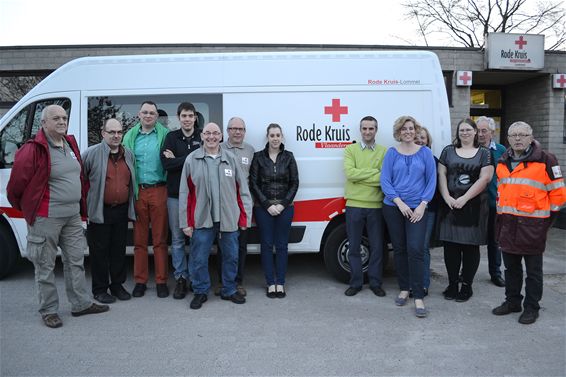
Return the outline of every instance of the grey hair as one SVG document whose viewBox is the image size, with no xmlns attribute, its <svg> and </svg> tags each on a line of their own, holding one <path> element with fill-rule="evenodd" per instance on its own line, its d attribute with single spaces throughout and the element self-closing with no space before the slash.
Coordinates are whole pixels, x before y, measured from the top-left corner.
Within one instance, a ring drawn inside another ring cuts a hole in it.
<svg viewBox="0 0 566 377">
<path fill-rule="evenodd" d="M 242 118 L 235 116 L 231 118 L 230 118 L 228 122 L 228 128 L 234 121 L 238 120 L 241 121 L 245 129 L 246 125 L 245 122 Z"/>
<path fill-rule="evenodd" d="M 491 131 L 495 131 L 496 129 L 496 124 L 494 119 L 490 117 L 482 116 L 481 116 L 476 120 L 476 124 L 478 124 L 481 122 L 485 122 L 487 123 L 489 128 Z"/>
<path fill-rule="evenodd" d="M 524 128 L 528 130 L 526 131 L 532 135 L 533 133 L 532 127 L 527 123 L 523 121 L 519 121 L 512 123 L 509 127 L 506 134 L 510 134 L 512 129 L 520 128 Z"/>
</svg>

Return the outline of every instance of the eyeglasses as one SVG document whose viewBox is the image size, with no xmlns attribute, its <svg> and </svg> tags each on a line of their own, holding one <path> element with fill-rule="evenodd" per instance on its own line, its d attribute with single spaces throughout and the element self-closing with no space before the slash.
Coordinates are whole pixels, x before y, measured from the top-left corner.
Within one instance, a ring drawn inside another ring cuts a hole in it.
<svg viewBox="0 0 566 377">
<path fill-rule="evenodd" d="M 244 128 L 232 127 L 228 127 L 228 130 L 234 132 L 244 132 L 247 130 Z"/>
<path fill-rule="evenodd" d="M 104 130 L 102 131 L 106 133 L 114 136 L 115 135 L 122 135 L 123 133 L 123 131 L 119 130 L 121 131 L 108 131 Z"/>
<path fill-rule="evenodd" d="M 153 111 L 140 111 L 140 115 L 141 114 L 145 116 L 150 115 L 148 116 L 152 116 L 152 117 L 157 115 L 157 113 Z"/>
<path fill-rule="evenodd" d="M 508 137 L 511 138 L 523 138 L 533 135 L 531 134 L 517 133 L 519 134 L 509 134 Z"/>
<path fill-rule="evenodd" d="M 206 131 L 208 132 L 203 132 L 203 135 L 207 137 L 212 136 L 220 136 L 221 134 L 221 133 L 217 131 L 212 132 Z"/>
</svg>

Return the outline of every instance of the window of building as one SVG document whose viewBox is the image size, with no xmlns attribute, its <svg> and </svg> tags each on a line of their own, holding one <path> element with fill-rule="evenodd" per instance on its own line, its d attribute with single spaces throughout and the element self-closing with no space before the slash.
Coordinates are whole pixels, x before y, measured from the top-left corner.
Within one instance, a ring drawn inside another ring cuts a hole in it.
<svg viewBox="0 0 566 377">
<path fill-rule="evenodd" d="M 471 117 L 474 121 L 481 116 L 485 116 L 493 118 L 496 123 L 496 129 L 494 137 L 495 141 L 499 143 L 504 139 L 504 135 L 502 135 L 501 125 L 503 120 L 503 105 L 502 90 L 499 88 L 472 88 L 470 92 L 470 113 Z"/>
</svg>

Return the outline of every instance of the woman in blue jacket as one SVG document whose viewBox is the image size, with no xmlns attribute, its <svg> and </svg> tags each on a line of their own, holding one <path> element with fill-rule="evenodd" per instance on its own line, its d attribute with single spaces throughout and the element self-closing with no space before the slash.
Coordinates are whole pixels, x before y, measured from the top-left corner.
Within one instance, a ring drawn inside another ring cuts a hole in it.
<svg viewBox="0 0 566 377">
<path fill-rule="evenodd" d="M 425 214 L 428 202 L 432 201 L 436 185 L 436 165 L 431 150 L 415 143 L 416 136 L 420 130 L 420 125 L 412 116 L 402 116 L 394 122 L 394 138 L 400 143 L 396 146 L 389 148 L 384 158 L 381 176 L 381 186 L 385 196 L 384 200 L 383 213 L 390 235 L 394 250 L 395 264 L 400 292 L 394 302 L 399 306 L 405 305 L 409 296 L 409 290 L 412 289 L 415 301 L 415 313 L 417 317 L 426 317 L 427 313 L 423 300 L 424 242 L 427 225 Z"/>
</svg>

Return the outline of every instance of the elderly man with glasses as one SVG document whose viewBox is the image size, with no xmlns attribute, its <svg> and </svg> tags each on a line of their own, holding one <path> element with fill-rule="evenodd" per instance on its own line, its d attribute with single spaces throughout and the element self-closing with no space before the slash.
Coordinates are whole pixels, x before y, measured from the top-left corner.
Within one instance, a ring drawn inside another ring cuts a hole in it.
<svg viewBox="0 0 566 377">
<path fill-rule="evenodd" d="M 498 193 L 496 227 L 496 236 L 502 251 L 505 267 L 506 301 L 491 311 L 496 315 L 503 315 L 523 311 L 518 321 L 523 324 L 532 324 L 537 320 L 540 308 L 539 302 L 542 298 L 543 284 L 543 253 L 545 249 L 547 234 L 559 210 L 566 205 L 566 189 L 560 166 L 555 156 L 543 150 L 538 141 L 534 140 L 532 127 L 524 122 L 515 122 L 508 128 L 508 138 L 510 147 L 498 162 L 496 172 L 498 179 Z M 522 260 L 524 260 L 526 272 L 524 301 L 521 293 L 523 282 L 523 273 Z"/>
</svg>

